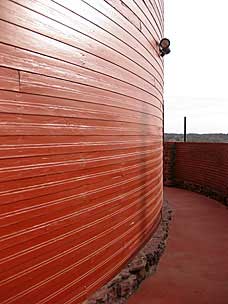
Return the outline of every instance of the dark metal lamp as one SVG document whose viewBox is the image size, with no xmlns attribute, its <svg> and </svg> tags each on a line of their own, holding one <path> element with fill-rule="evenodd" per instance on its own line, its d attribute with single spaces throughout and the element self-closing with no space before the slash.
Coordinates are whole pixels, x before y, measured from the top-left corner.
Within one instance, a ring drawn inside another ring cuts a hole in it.
<svg viewBox="0 0 228 304">
<path fill-rule="evenodd" d="M 159 44 L 160 56 L 163 57 L 171 52 L 170 47 L 169 49 L 170 45 L 170 40 L 166 38 L 163 38 L 160 42 Z"/>
</svg>

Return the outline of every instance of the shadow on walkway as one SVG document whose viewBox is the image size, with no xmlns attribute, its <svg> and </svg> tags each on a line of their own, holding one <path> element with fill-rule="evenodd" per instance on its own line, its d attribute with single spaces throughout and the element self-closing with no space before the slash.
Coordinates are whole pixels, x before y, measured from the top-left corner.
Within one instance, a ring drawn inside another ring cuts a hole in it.
<svg viewBox="0 0 228 304">
<path fill-rule="evenodd" d="M 165 253 L 161 259 L 157 272 L 154 276 L 146 280 L 141 286 L 137 293 L 129 299 L 128 304 L 215 304 L 228 304 L 228 208 L 213 200 L 198 194 L 179 189 L 171 188 L 165 188 L 165 197 L 169 202 L 173 210 L 173 217 L 167 247 Z"/>
</svg>

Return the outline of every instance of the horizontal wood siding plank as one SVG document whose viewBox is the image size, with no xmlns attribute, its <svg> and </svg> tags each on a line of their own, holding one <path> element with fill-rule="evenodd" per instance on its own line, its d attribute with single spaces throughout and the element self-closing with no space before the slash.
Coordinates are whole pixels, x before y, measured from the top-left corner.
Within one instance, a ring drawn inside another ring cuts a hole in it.
<svg viewBox="0 0 228 304">
<path fill-rule="evenodd" d="M 47 37 L 34 33 L 22 28 L 17 27 L 14 25 L 0 21 L 0 26 L 5 29 L 1 34 L 1 41 L 7 44 L 13 45 L 54 58 L 71 64 L 75 66 L 79 66 L 85 69 L 85 68 L 93 70 L 126 83 L 131 84 L 152 94 L 156 94 L 157 96 L 161 95 L 156 87 L 158 87 L 156 79 L 152 79 L 152 83 L 148 81 L 148 83 L 136 75 L 121 67 L 117 65 L 114 65 L 110 62 L 104 60 L 91 54 L 86 53 L 81 50 L 72 47 L 68 45 L 61 44 L 60 42 L 54 45 L 52 40 Z M 13 30 L 17 38 L 13 40 L 10 34 Z M 29 64 L 25 61 L 25 67 Z M 31 40 L 31 43 L 27 42 Z M 69 54 L 73 54 L 70 57 Z M 22 38 L 23 36 L 25 40 Z M 81 81 L 82 84 L 82 78 Z"/>
<path fill-rule="evenodd" d="M 107 91 L 88 86 L 85 87 L 79 84 L 41 75 L 33 74 L 25 72 L 20 72 L 20 83 L 21 91 L 27 93 L 32 93 L 49 96 L 53 96 L 77 100 L 84 100 L 85 93 L 83 94 L 86 90 L 87 96 L 89 96 L 90 100 L 94 100 L 96 98 L 101 98 L 100 95 L 104 98 L 112 97 L 117 98 L 122 98 L 116 93 L 111 91 Z M 153 96 L 144 92 L 140 92 L 136 90 L 134 99 L 137 103 L 137 98 L 141 103 L 144 102 L 156 107 L 162 109 L 161 99 L 155 95 L 153 101 L 152 100 Z M 123 95 L 130 98 L 133 98 L 133 96 L 129 96 L 126 94 L 132 94 L 127 90 L 127 86 L 125 86 L 125 91 Z M 94 94 L 94 97 L 90 96 Z"/>
<path fill-rule="evenodd" d="M 163 33 L 163 20 L 162 3 L 148 0 L 142 1 L 126 0 L 122 1 L 82 0 L 76 2 L 64 0 L 1 0 L 0 5 L 0 95 L 0 251 L 0 304 L 72 304 L 81 303 L 116 274 L 153 232 L 159 223 L 162 203 L 162 147 L 163 119 L 163 60 L 159 57 L 158 43 Z"/>
<path fill-rule="evenodd" d="M 84 3 L 80 1 L 80 2 L 75 3 L 74 7 L 71 3 L 70 10 L 66 9 L 56 3 L 50 2 L 48 8 L 54 12 L 54 21 L 56 21 L 61 25 L 67 25 L 66 31 L 69 31 L 69 33 L 73 30 L 81 33 L 97 41 L 118 52 L 124 56 L 150 72 L 154 75 L 157 73 L 159 79 L 160 77 L 161 70 L 157 71 L 151 63 L 152 58 L 151 56 L 145 60 L 145 56 L 136 50 L 135 43 L 133 45 L 129 45 L 128 36 L 126 43 L 122 37 L 123 31 L 118 26 L 118 31 L 113 31 L 113 28 L 109 29 L 109 31 L 104 28 L 105 23 L 108 21 L 103 14 L 99 14 L 99 17 L 105 18 L 99 26 L 94 22 L 97 20 L 97 16 L 94 21 L 94 9 Z M 45 17 L 47 16 L 47 2 L 43 0 L 37 1 L 35 5 L 31 0 L 14 0 L 14 2 L 18 3 L 24 6 L 29 9 L 32 8 L 32 10 L 41 14 Z M 22 14 L 25 14 L 27 11 L 22 8 Z M 72 13 L 72 7 L 75 8 Z M 90 14 L 90 20 L 87 19 Z M 136 47 L 140 46 L 139 42 Z M 78 26 L 75 29 L 75 24 Z M 15 9 L 19 9 L 16 6 Z M 101 22 L 100 18 L 98 19 Z"/>
<path fill-rule="evenodd" d="M 16 70 L 9 69 L 4 67 L 0 67 L 0 88 L 5 90 L 18 91 L 19 91 L 19 72 Z"/>
<path fill-rule="evenodd" d="M 104 60 L 119 66 L 125 66 L 125 70 L 127 70 L 138 75 L 142 78 L 152 83 L 155 76 L 160 82 L 159 75 L 154 69 L 151 73 L 145 69 L 140 64 L 143 59 L 142 55 L 138 61 L 138 65 L 134 60 L 135 56 L 137 60 L 137 53 L 132 54 L 132 50 L 125 47 L 126 51 L 132 59 L 123 56 L 111 47 L 112 43 L 118 47 L 119 40 L 116 41 L 116 38 L 110 35 L 106 38 L 105 33 L 100 34 L 100 38 L 96 39 L 85 35 L 78 30 L 78 26 L 75 30 L 71 28 L 63 25 L 42 15 L 27 9 L 22 6 L 10 3 L 10 8 L 7 0 L 2 0 L 0 4 L 0 8 L 2 12 L 4 20 L 10 20 L 11 13 L 13 13 L 15 17 L 12 23 L 21 27 L 31 30 L 36 33 L 43 35 L 51 40 L 55 40 L 55 44 L 65 44 L 70 47 L 76 48 L 82 51 L 84 56 L 88 55 L 92 56 L 96 52 L 97 59 Z M 151 69 L 151 65 L 147 62 L 144 63 Z M 103 43 L 97 41 L 99 39 L 103 39 Z M 109 43 L 109 47 L 105 45 L 104 42 Z M 85 27 L 89 25 L 81 25 Z"/>
<path fill-rule="evenodd" d="M 151 16 L 147 7 L 145 7 L 145 5 L 144 1 L 140 0 L 137 1 L 133 0 L 123 0 L 124 3 L 127 4 L 128 7 L 132 8 L 137 16 L 139 16 L 139 17 L 141 21 L 144 25 L 148 32 L 149 33 L 153 36 L 153 38 L 160 40 L 162 36 L 161 26 L 159 25 L 158 25 L 155 13 Z"/>
<path fill-rule="evenodd" d="M 126 34 L 132 38 L 127 38 L 128 42 L 132 41 L 131 45 L 135 46 L 138 50 L 139 46 L 134 44 L 136 40 L 140 45 L 145 49 L 141 52 L 144 57 L 147 53 L 150 54 L 150 60 L 155 61 L 162 70 L 162 64 L 157 52 L 156 44 L 153 44 L 151 39 L 147 39 L 142 33 L 142 22 L 140 31 L 132 22 L 130 22 L 129 18 L 118 9 L 120 6 L 118 2 L 114 1 L 107 3 L 101 0 L 94 1 L 96 0 L 81 0 L 97 10 L 107 17 L 126 33 Z M 55 0 L 62 4 L 67 5 L 67 0 Z M 108 27 L 105 23 L 103 26 Z"/>
<path fill-rule="evenodd" d="M 139 6 L 143 11 L 146 16 L 147 16 L 148 20 L 152 26 L 154 22 L 160 33 L 162 33 L 162 32 L 164 28 L 164 24 L 160 8 L 158 6 L 155 1 L 145 0 L 139 0 L 139 2 L 138 2 L 135 0 L 134 1 L 139 4 Z"/>
</svg>

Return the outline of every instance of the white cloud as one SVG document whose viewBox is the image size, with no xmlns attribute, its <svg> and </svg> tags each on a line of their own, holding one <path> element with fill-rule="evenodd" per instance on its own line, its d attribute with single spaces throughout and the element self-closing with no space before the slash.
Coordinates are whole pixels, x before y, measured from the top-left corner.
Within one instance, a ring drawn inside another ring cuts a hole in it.
<svg viewBox="0 0 228 304">
<path fill-rule="evenodd" d="M 209 132 L 207 133 L 219 132 L 228 133 L 228 38 L 227 40 L 228 20 L 227 16 L 228 8 L 228 2 L 225 0 L 211 1 L 213 0 L 198 0 L 180 1 L 175 0 L 171 1 L 165 1 L 166 6 L 165 13 L 165 31 L 166 35 L 171 41 L 171 46 L 172 52 L 169 56 L 165 57 L 165 113 L 165 132 L 183 132 L 183 116 L 187 116 L 188 120 L 189 132 Z"/>
</svg>

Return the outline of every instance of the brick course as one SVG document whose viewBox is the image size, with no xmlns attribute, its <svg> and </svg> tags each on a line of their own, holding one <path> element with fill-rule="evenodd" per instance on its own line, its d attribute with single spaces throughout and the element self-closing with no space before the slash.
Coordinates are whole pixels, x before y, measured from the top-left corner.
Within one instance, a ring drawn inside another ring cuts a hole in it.
<svg viewBox="0 0 228 304">
<path fill-rule="evenodd" d="M 192 143 L 166 142 L 164 148 L 164 184 L 167 186 L 175 186 L 188 189 L 197 192 L 201 193 L 220 201 L 221 201 L 228 206 L 228 144 L 222 143 Z"/>
</svg>

